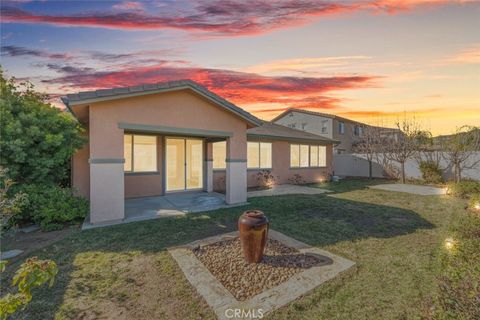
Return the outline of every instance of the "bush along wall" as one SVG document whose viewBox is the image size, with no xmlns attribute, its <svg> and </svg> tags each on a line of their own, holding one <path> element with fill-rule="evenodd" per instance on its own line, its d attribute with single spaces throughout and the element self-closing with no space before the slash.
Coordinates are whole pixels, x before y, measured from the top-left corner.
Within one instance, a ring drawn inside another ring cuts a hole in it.
<svg viewBox="0 0 480 320">
<path fill-rule="evenodd" d="M 419 168 L 421 172 L 423 181 L 426 183 L 432 183 L 436 184 L 442 182 L 442 171 L 438 164 L 439 163 L 437 163 L 433 161 L 421 161 L 419 165 Z"/>
<path fill-rule="evenodd" d="M 473 195 L 477 195 L 480 194 L 480 181 L 466 180 L 457 183 L 451 182 L 447 185 L 447 193 L 450 195 L 461 198 L 467 199 L 473 196 Z"/>
<path fill-rule="evenodd" d="M 0 167 L 6 175 L 1 178 L 14 182 L 7 194 L 7 199 L 14 199 L 17 194 L 25 195 L 27 199 L 21 208 L 21 212 L 16 214 L 9 220 L 10 224 L 34 222 L 39 224 L 43 229 L 48 230 L 60 228 L 66 223 L 78 221 L 84 218 L 88 211 L 87 200 L 75 196 L 70 188 L 63 188 L 59 187 L 68 185 L 69 163 L 73 154 L 85 144 L 86 140 L 82 126 L 72 115 L 53 106 L 49 103 L 48 96 L 34 90 L 34 86 L 28 82 L 20 83 L 13 78 L 7 79 L 4 75 L 0 66 L 0 133 L 0 148 L 2 155 L 0 159 Z"/>
<path fill-rule="evenodd" d="M 48 231 L 60 229 L 67 224 L 81 222 L 87 215 L 89 206 L 87 200 L 83 198 L 75 196 L 71 188 L 62 188 L 53 184 L 47 185 L 22 185 L 17 188 L 18 192 L 26 193 L 27 201 L 21 207 L 21 213 L 13 217 L 12 224 L 19 224 L 32 222 L 40 225 L 43 230 Z"/>
</svg>

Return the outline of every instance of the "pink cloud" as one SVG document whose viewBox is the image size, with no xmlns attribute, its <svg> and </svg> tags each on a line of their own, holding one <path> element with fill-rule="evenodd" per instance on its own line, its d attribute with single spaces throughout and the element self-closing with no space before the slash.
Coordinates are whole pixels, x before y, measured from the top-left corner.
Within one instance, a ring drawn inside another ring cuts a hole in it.
<svg viewBox="0 0 480 320">
<path fill-rule="evenodd" d="M 129 11 L 143 11 L 144 9 L 144 7 L 142 3 L 133 1 L 125 1 L 127 2 L 122 2 L 114 5 L 111 7 L 118 10 Z"/>
<path fill-rule="evenodd" d="M 304 107 L 316 109 L 328 109 L 337 108 L 342 99 L 329 97 L 326 93 L 342 90 L 363 88 L 374 86 L 374 82 L 378 77 L 366 75 L 362 76 L 341 76 L 317 78 L 309 77 L 270 77 L 257 74 L 218 69 L 179 67 L 165 64 L 161 65 L 128 68 L 111 71 L 95 71 L 84 69 L 75 70 L 64 67 L 51 66 L 52 69 L 57 67 L 60 76 L 52 79 L 41 81 L 45 84 L 60 86 L 61 90 L 73 91 L 88 90 L 138 85 L 144 83 L 151 83 L 184 79 L 191 79 L 205 86 L 216 93 L 229 100 L 240 105 L 268 104 L 283 105 L 287 107 Z"/>
<path fill-rule="evenodd" d="M 295 1 L 291 0 L 275 1 L 264 1 L 258 0 L 251 2 L 236 0 L 219 0 L 207 2 L 200 2 L 184 12 L 163 10 L 161 14 L 154 14 L 141 11 L 142 4 L 137 2 L 124 2 L 114 6 L 127 12 L 88 12 L 76 14 L 55 15 L 39 14 L 14 7 L 1 7 L 3 22 L 53 24 L 59 26 L 74 26 L 95 27 L 132 30 L 175 29 L 206 33 L 213 35 L 248 35 L 265 33 L 274 30 L 302 25 L 324 16 L 348 12 L 367 11 L 376 11 L 394 13 L 401 11 L 410 10 L 418 6 L 444 5 L 450 3 L 465 3 L 470 1 L 464 0 L 413 0 L 401 1 L 397 0 L 343 1 L 321 1 L 307 0 Z"/>
</svg>

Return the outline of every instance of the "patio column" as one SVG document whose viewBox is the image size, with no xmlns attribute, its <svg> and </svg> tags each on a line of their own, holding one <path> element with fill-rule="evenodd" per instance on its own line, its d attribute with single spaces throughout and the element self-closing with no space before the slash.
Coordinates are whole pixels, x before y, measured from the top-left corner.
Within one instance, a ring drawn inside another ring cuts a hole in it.
<svg viewBox="0 0 480 320">
<path fill-rule="evenodd" d="M 213 192 L 213 146 L 212 142 L 207 142 L 206 145 L 206 160 L 205 158 L 206 164 L 206 191 L 209 192 Z"/>
<path fill-rule="evenodd" d="M 246 132 L 243 134 L 235 134 L 234 136 L 227 138 L 226 176 L 226 203 L 231 204 L 244 203 L 247 199 L 247 143 Z"/>
<path fill-rule="evenodd" d="M 109 123 L 108 119 L 104 119 L 101 115 L 91 115 L 96 112 L 95 108 L 90 108 L 90 157 L 89 161 L 90 169 L 90 223 L 97 223 L 124 219 L 124 154 L 123 150 L 124 146 L 124 130 L 118 128 L 116 123 Z"/>
</svg>

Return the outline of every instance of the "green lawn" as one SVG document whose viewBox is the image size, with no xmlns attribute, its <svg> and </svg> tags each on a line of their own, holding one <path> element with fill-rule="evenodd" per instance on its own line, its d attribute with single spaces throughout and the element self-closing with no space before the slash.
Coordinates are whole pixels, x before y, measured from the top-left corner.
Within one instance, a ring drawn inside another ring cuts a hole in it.
<svg viewBox="0 0 480 320">
<path fill-rule="evenodd" d="M 317 185 L 336 191 L 330 195 L 298 195 L 258 198 L 250 199 L 250 205 L 241 207 L 179 217 L 154 220 L 76 233 L 34 253 L 43 258 L 55 259 L 61 269 L 53 288 L 41 288 L 35 291 L 33 300 L 26 310 L 15 316 L 20 319 L 94 319 L 98 318 L 153 319 L 214 319 L 214 314 L 190 285 L 166 250 L 167 247 L 185 243 L 208 236 L 235 230 L 238 216 L 247 208 L 260 208 L 269 216 L 272 228 L 309 244 L 320 247 L 355 261 L 356 266 L 328 283 L 322 285 L 304 297 L 269 315 L 269 319 L 413 319 L 421 317 L 436 289 L 435 276 L 438 267 L 436 257 L 446 236 L 446 229 L 458 213 L 463 210 L 464 202 L 443 196 L 420 196 L 365 189 L 372 181 L 364 180 Z M 18 266 L 18 262 L 8 268 L 2 279 L 10 281 L 14 269 Z M 1 281 L 4 290 L 8 281 Z"/>
</svg>

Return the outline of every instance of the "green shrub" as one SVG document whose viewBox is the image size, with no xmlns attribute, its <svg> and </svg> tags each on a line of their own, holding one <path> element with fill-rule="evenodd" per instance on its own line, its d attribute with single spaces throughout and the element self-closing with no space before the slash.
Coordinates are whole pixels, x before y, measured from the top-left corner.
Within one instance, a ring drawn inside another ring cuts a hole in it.
<svg viewBox="0 0 480 320">
<path fill-rule="evenodd" d="M 437 311 L 435 319 L 480 319 L 480 216 L 474 212 L 469 212 L 460 218 L 458 223 L 455 224 L 451 231 L 451 247 L 445 247 L 440 256 L 441 268 L 441 273 L 439 277 L 439 290 Z"/>
<path fill-rule="evenodd" d="M 422 175 L 422 179 L 427 183 L 441 183 L 442 181 L 442 171 L 437 163 L 433 161 L 421 161 L 419 167 Z"/>
<path fill-rule="evenodd" d="M 15 218 L 14 222 L 33 222 L 39 224 L 43 230 L 53 230 L 62 228 L 64 224 L 79 221 L 85 218 L 88 211 L 88 201 L 83 198 L 74 196 L 72 190 L 68 188 L 64 188 L 54 185 L 24 185 L 20 187 L 22 193 L 27 194 L 28 202 L 21 209 L 21 213 Z"/>
<path fill-rule="evenodd" d="M 57 108 L 49 103 L 47 95 L 37 92 L 32 84 L 28 82 L 19 82 L 12 78 L 6 78 L 0 66 L 0 137 L 0 147 L 1 153 L 0 166 L 9 169 L 7 177 L 19 183 L 32 184 L 54 183 L 58 184 L 66 180 L 69 167 L 69 162 L 72 155 L 85 144 L 86 140 L 83 129 L 80 124 L 72 115 Z"/>
<path fill-rule="evenodd" d="M 465 198 L 469 198 L 475 194 L 479 194 L 480 192 L 480 181 L 466 180 L 457 183 L 453 183 L 453 182 L 448 184 L 448 191 L 447 193 L 456 197 Z"/>
</svg>

